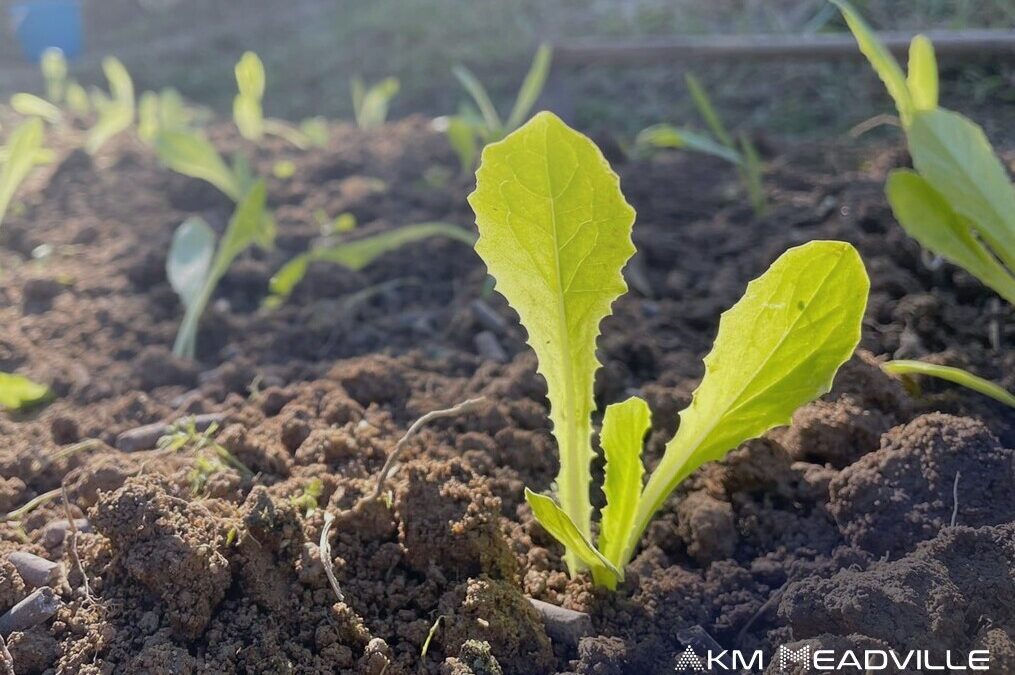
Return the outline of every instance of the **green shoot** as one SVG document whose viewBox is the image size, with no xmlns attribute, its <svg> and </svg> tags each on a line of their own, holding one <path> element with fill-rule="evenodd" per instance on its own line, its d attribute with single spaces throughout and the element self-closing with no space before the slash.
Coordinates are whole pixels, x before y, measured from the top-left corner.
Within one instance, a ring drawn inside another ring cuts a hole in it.
<svg viewBox="0 0 1015 675">
<path fill-rule="evenodd" d="M 110 96 L 106 96 L 100 92 L 95 96 L 94 106 L 98 114 L 98 121 L 89 131 L 85 146 L 88 154 L 94 154 L 109 140 L 134 124 L 135 112 L 135 100 L 133 83 L 128 72 L 122 63 L 114 57 L 106 57 L 101 64 L 109 86 Z"/>
<path fill-rule="evenodd" d="M 996 384 L 959 368 L 952 367 L 911 360 L 893 360 L 885 363 L 881 366 L 884 371 L 905 377 L 916 375 L 924 375 L 948 381 L 978 392 L 1015 409 L 1015 396 Z"/>
<path fill-rule="evenodd" d="M 304 488 L 301 494 L 292 498 L 291 503 L 303 513 L 305 518 L 309 518 L 318 508 L 318 501 L 323 492 L 323 482 L 318 478 L 312 478 Z"/>
<path fill-rule="evenodd" d="M 4 160 L 0 173 L 0 224 L 1 224 L 16 191 L 35 165 L 39 163 L 40 154 L 43 150 L 44 128 L 43 122 L 37 118 L 32 118 L 21 123 L 11 134 L 4 155 Z"/>
<path fill-rule="evenodd" d="M 61 122 L 62 118 L 62 114 L 57 106 L 42 98 L 28 93 L 17 93 L 12 96 L 10 100 L 10 105 L 13 110 L 19 114 L 28 117 L 38 117 L 51 124 L 57 124 Z"/>
<path fill-rule="evenodd" d="M 736 140 L 722 122 L 710 98 L 698 79 L 691 73 L 687 73 L 685 79 L 694 104 L 709 130 L 710 134 L 698 132 L 691 129 L 664 124 L 656 124 L 641 131 L 635 140 L 636 147 L 642 150 L 665 148 L 670 149 L 681 149 L 713 156 L 731 163 L 737 168 L 754 213 L 760 217 L 767 209 L 767 202 L 763 187 L 763 165 L 755 147 L 746 134 L 742 132 Z"/>
<path fill-rule="evenodd" d="M 0 408 L 11 410 L 24 409 L 46 401 L 53 396 L 49 388 L 44 385 L 36 383 L 22 375 L 0 372 Z"/>
<path fill-rule="evenodd" d="M 40 67 L 45 83 L 46 99 L 57 106 L 64 101 L 67 92 L 68 82 L 67 78 L 68 72 L 67 63 L 62 51 L 57 48 L 47 48 L 43 53 L 40 60 Z"/>
<path fill-rule="evenodd" d="M 275 222 L 266 211 L 266 194 L 263 180 L 259 180 L 250 189 L 236 208 L 225 232 L 216 245 L 215 235 L 206 222 L 197 217 L 189 218 L 181 224 L 174 234 L 167 261 L 167 273 L 171 286 L 181 299 L 185 312 L 173 348 L 174 354 L 188 358 L 195 358 L 198 326 L 202 315 L 218 284 L 238 255 L 254 244 L 267 249 L 274 244 Z"/>
<path fill-rule="evenodd" d="M 220 427 L 215 422 L 202 431 L 198 430 L 195 417 L 187 417 L 173 425 L 168 432 L 157 440 L 156 448 L 161 452 L 174 453 L 187 449 L 196 456 L 195 464 L 189 475 L 191 490 L 194 495 L 203 494 L 209 478 L 220 471 L 227 465 L 235 469 L 244 477 L 253 476 L 251 470 L 214 439 Z"/>
<path fill-rule="evenodd" d="M 386 78 L 368 88 L 359 76 L 355 76 L 350 81 L 350 85 L 355 121 L 360 128 L 365 130 L 375 128 L 384 124 L 387 118 L 390 102 L 398 92 L 400 88 L 399 80 L 393 77 Z"/>
<path fill-rule="evenodd" d="M 155 144 L 160 133 L 167 131 L 186 131 L 189 127 L 192 116 L 179 92 L 172 88 L 164 88 L 160 92 L 148 91 L 143 92 L 138 103 L 138 136 L 148 144 Z"/>
<path fill-rule="evenodd" d="M 360 270 L 384 254 L 420 240 L 436 236 L 443 236 L 471 245 L 475 244 L 475 236 L 458 226 L 440 222 L 430 222 L 409 225 L 350 241 L 336 241 L 328 239 L 286 263 L 270 280 L 270 295 L 265 304 L 270 307 L 276 307 L 282 304 L 296 286 L 305 276 L 310 263 L 320 261 L 341 265 L 352 270 Z"/>
<path fill-rule="evenodd" d="M 327 121 L 325 118 L 318 116 L 303 119 L 300 125 L 299 130 L 310 145 L 321 147 L 327 146 L 330 138 L 330 133 Z"/>
<path fill-rule="evenodd" d="M 247 51 L 241 57 L 234 69 L 238 88 L 238 93 L 234 99 L 233 108 L 234 121 L 241 135 L 248 140 L 260 141 L 264 133 L 264 120 L 262 106 L 262 100 L 265 89 L 265 73 L 263 64 L 259 57 L 253 52 Z"/>
<path fill-rule="evenodd" d="M 519 127 L 526 119 L 542 93 L 552 65 L 552 48 L 544 43 L 539 46 L 524 80 L 516 96 L 515 102 L 507 119 L 504 123 L 486 89 L 471 71 L 463 65 L 455 66 L 451 71 L 469 95 L 479 112 L 479 118 L 474 114 L 467 113 L 447 118 L 445 129 L 452 147 L 459 159 L 463 172 L 473 170 L 482 146 L 499 140 Z"/>
<path fill-rule="evenodd" d="M 621 271 L 635 250 L 630 238 L 635 214 L 619 190 L 619 180 L 593 142 L 545 111 L 500 142 L 486 147 L 470 199 L 481 235 L 475 247 L 505 297 L 520 316 L 547 386 L 553 430 L 560 452 L 560 471 L 556 481 L 558 500 L 528 491 L 525 496 L 540 524 L 563 544 L 571 574 L 589 568 L 597 585 L 615 587 L 651 519 L 679 483 L 702 464 L 719 459 L 741 443 L 789 421 L 795 409 L 829 391 L 833 377 L 857 346 L 870 283 L 856 249 L 842 242 L 813 242 L 787 251 L 760 277 L 750 283 L 743 298 L 722 316 L 713 350 L 705 359 L 705 375 L 659 465 L 642 488 L 641 443 L 650 425 L 648 407 L 638 399 L 607 407 L 601 437 L 607 461 L 604 489 L 609 501 L 601 516 L 599 547 L 593 544 L 589 495 L 594 376 L 599 367 L 595 349 L 601 320 L 610 314 L 612 303 L 627 290 Z"/>
</svg>

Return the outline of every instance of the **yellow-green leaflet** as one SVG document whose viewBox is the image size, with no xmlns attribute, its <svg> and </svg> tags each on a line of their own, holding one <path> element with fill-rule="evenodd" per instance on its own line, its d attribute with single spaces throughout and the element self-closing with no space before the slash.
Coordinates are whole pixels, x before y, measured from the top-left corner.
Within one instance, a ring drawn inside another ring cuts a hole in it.
<svg viewBox="0 0 1015 675">
<path fill-rule="evenodd" d="M 839 8 L 857 42 L 858 46 L 882 81 L 893 99 L 904 127 L 908 124 L 914 105 L 906 77 L 897 61 L 847 0 L 829 0 Z"/>
<path fill-rule="evenodd" d="M 51 395 L 49 388 L 44 385 L 38 384 L 22 375 L 0 372 L 0 407 L 13 410 L 29 406 L 43 401 Z"/>
<path fill-rule="evenodd" d="M 21 123 L 10 135 L 6 155 L 6 159 L 0 169 L 0 222 L 1 224 L 15 192 L 37 162 L 38 153 L 42 146 L 44 131 L 42 119 L 34 118 Z"/>
<path fill-rule="evenodd" d="M 887 372 L 902 375 L 925 375 L 952 382 L 973 390 L 992 398 L 1015 409 L 1015 396 L 992 382 L 959 368 L 912 360 L 895 360 L 882 364 L 882 369 Z"/>
<path fill-rule="evenodd" d="M 595 353 L 600 321 L 611 312 L 611 304 L 628 289 L 620 271 L 635 251 L 631 236 L 635 213 L 620 191 L 618 178 L 594 143 L 549 112 L 541 112 L 503 140 L 484 148 L 475 191 L 469 197 L 480 233 L 476 248 L 501 292 L 519 315 L 538 358 L 538 368 L 547 383 L 553 429 L 560 451 L 560 470 L 557 481 L 560 505 L 586 539 L 590 539 L 591 506 L 589 496 L 594 373 L 600 366 Z M 572 572 L 581 568 L 573 554 L 567 559 Z"/>
<path fill-rule="evenodd" d="M 721 121 L 709 97 L 697 77 L 689 72 L 685 75 L 685 81 L 691 94 L 693 103 L 713 135 L 721 144 L 729 148 L 735 147 L 733 138 Z"/>
<path fill-rule="evenodd" d="M 995 154 L 981 127 L 958 113 L 943 109 L 915 111 L 908 135 L 910 152 L 916 169 L 938 193 L 942 195 L 956 213 L 969 220 L 978 233 L 1003 263 L 1011 270 L 1015 270 L 1015 191 L 1005 169 Z"/>
<path fill-rule="evenodd" d="M 930 40 L 924 35 L 916 35 L 910 43 L 907 82 L 914 108 L 918 110 L 931 110 L 937 107 L 939 95 L 939 79 L 936 58 L 933 46 Z"/>
<path fill-rule="evenodd" d="M 796 408 L 829 391 L 835 372 L 852 354 L 858 342 L 870 284 L 861 259 L 852 246 L 844 242 L 816 241 L 786 251 L 763 275 L 748 284 L 744 297 L 722 316 L 713 349 L 704 359 L 705 374 L 688 408 L 681 412 L 679 428 L 646 486 L 622 561 L 626 564 L 649 521 L 678 483 L 705 462 L 719 459 L 734 447 L 776 426 L 787 424 Z"/>
<path fill-rule="evenodd" d="M 106 142 L 132 125 L 135 117 L 135 101 L 133 84 L 129 74 L 124 65 L 114 57 L 106 57 L 101 64 L 109 85 L 111 97 L 100 106 L 95 105 L 99 112 L 99 119 L 89 131 L 85 146 L 87 152 L 92 154 L 98 151 Z M 102 94 L 97 89 L 97 100 L 102 100 Z"/>
<path fill-rule="evenodd" d="M 655 124 L 641 131 L 636 138 L 636 146 L 643 147 L 686 149 L 718 157 L 739 166 L 744 163 L 744 157 L 734 148 L 723 145 L 709 136 L 685 128 L 677 127 L 667 124 Z"/>
<path fill-rule="evenodd" d="M 234 98 L 233 109 L 234 121 L 241 135 L 248 140 L 260 140 L 264 132 L 264 122 L 261 102 L 265 88 L 265 73 L 263 64 L 258 56 L 253 52 L 247 51 L 241 57 L 234 68 L 238 89 L 238 95 Z"/>
<path fill-rule="evenodd" d="M 556 539 L 564 545 L 569 554 L 575 556 L 592 571 L 597 580 L 610 588 L 615 588 L 617 580 L 623 580 L 623 573 L 592 546 L 588 538 L 578 530 L 571 518 L 548 496 L 537 494 L 526 488 L 525 497 L 540 525 Z"/>
<path fill-rule="evenodd" d="M 188 176 L 205 180 L 220 190 L 237 203 L 242 197 L 241 188 L 234 173 L 225 163 L 214 146 L 204 138 L 195 132 L 175 130 L 160 131 L 156 139 L 156 150 L 159 158 L 168 168 Z"/>
<path fill-rule="evenodd" d="M 10 100 L 11 108 L 20 115 L 39 117 L 52 124 L 56 124 L 60 122 L 62 115 L 58 107 L 46 100 L 38 96 L 27 93 L 17 93 L 12 96 Z"/>
<path fill-rule="evenodd" d="M 598 544 L 602 554 L 616 566 L 623 567 L 621 557 L 630 532 L 634 525 L 642 488 L 642 478 L 644 470 L 641 458 L 644 437 L 651 425 L 651 412 L 646 402 L 637 397 L 632 397 L 623 402 L 607 406 L 600 436 L 600 441 L 606 460 L 604 488 L 607 504 L 602 510 Z"/>
<path fill-rule="evenodd" d="M 241 57 L 234 69 L 238 89 L 240 94 L 260 100 L 264 96 L 266 78 L 263 63 L 256 53 L 247 50 Z"/>
<path fill-rule="evenodd" d="M 895 217 L 909 235 L 926 248 L 962 267 L 1011 303 L 1015 305 L 1015 276 L 1008 272 L 974 235 L 967 221 L 954 212 L 946 200 L 920 175 L 910 170 L 896 170 L 889 175 L 886 185 L 886 192 Z"/>
</svg>

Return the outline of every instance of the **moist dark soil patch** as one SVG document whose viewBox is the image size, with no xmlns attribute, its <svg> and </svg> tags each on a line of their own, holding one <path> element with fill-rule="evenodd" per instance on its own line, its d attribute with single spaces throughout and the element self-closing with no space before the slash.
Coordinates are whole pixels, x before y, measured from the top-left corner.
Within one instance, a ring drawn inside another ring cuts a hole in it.
<svg viewBox="0 0 1015 675">
<path fill-rule="evenodd" d="M 798 411 L 791 427 L 777 430 L 696 473 L 658 514 L 619 592 L 610 595 L 565 575 L 559 548 L 533 520 L 521 488 L 547 489 L 557 469 L 543 385 L 512 310 L 490 289 L 480 260 L 463 244 L 434 239 L 388 255 L 360 273 L 316 263 L 285 306 L 260 310 L 270 274 L 320 235 L 316 213 L 353 213 L 366 233 L 420 221 L 473 222 L 454 157 L 425 119 L 411 118 L 372 133 L 336 126 L 330 147 L 302 153 L 275 142 L 247 151 L 265 175 L 280 158 L 295 162 L 295 177 L 268 183 L 280 231 L 277 250 L 247 253 L 229 272 L 201 327 L 197 363 L 175 359 L 169 350 L 182 310 L 163 273 L 166 251 L 175 225 L 196 212 L 221 231 L 231 206 L 209 186 L 160 169 L 149 149 L 124 135 L 94 157 L 66 151 L 0 230 L 0 370 L 23 372 L 51 385 L 58 397 L 40 410 L 0 417 L 0 513 L 67 484 L 68 504 L 50 500 L 19 521 L 0 524 L 0 615 L 33 590 L 5 555 L 24 550 L 63 563 L 67 579 L 55 588 L 65 604 L 49 622 L 6 637 L 18 673 L 516 673 L 669 673 L 689 640 L 772 654 L 780 644 L 992 651 L 992 673 L 1015 671 L 1015 414 L 990 400 L 929 382 L 918 399 L 876 367 L 879 357 L 925 358 L 965 367 L 1015 390 L 1015 314 L 964 272 L 931 260 L 895 225 L 882 193 L 885 171 L 908 160 L 898 148 L 874 154 L 827 146 L 786 147 L 770 160 L 770 213 L 757 219 L 741 203 L 734 173 L 720 162 L 679 153 L 617 163 L 624 191 L 639 213 L 634 236 L 640 251 L 628 270 L 631 289 L 604 327 L 597 394 L 601 406 L 638 392 L 650 402 L 655 422 L 646 457 L 654 465 L 698 379 L 720 315 L 784 248 L 820 237 L 851 241 L 861 250 L 873 281 L 862 348 L 840 373 L 832 393 Z M 196 479 L 194 452 L 118 451 L 117 435 L 139 426 L 204 413 L 222 413 L 216 439 L 253 473 L 223 466 Z M 422 414 L 482 394 L 487 402 L 461 418 L 437 421 L 414 438 L 380 501 L 369 498 L 381 465 L 407 427 Z M 589 613 L 593 630 L 577 643 L 552 639 L 526 596 Z M 342 601 L 328 583 L 318 546 L 326 510 L 336 516 L 328 542 Z M 243 146 L 226 128 L 214 135 L 227 150 Z M 319 487 L 317 510 L 299 498 Z M 82 528 L 76 537 L 66 527 L 68 510 Z"/>
</svg>

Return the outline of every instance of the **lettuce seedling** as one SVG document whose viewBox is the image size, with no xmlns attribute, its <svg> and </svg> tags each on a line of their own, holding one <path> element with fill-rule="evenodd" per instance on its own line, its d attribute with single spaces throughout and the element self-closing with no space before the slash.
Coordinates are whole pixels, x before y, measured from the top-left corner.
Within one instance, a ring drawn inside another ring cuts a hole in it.
<svg viewBox="0 0 1015 675">
<path fill-rule="evenodd" d="M 484 149 L 475 191 L 469 197 L 480 233 L 476 248 L 501 292 L 518 313 L 547 385 L 551 419 L 560 454 L 556 499 L 527 490 L 525 496 L 537 519 L 565 547 L 567 563 L 572 575 L 587 567 L 598 585 L 615 587 L 650 521 L 679 483 L 701 465 L 720 458 L 743 442 L 787 422 L 796 408 L 828 391 L 835 373 L 857 346 L 870 283 L 855 248 L 843 242 L 817 241 L 788 250 L 761 276 L 750 283 L 742 299 L 722 315 L 715 344 L 705 360 L 705 374 L 688 408 L 681 412 L 679 428 L 643 489 L 642 441 L 651 424 L 648 404 L 637 398 L 607 407 L 600 436 L 607 463 L 604 490 L 608 502 L 602 512 L 597 546 L 592 543 L 592 507 L 589 496 L 594 376 L 599 367 L 595 346 L 602 319 L 611 313 L 611 304 L 627 290 L 621 270 L 635 251 L 631 236 L 635 213 L 622 196 L 617 178 L 595 144 L 550 113 L 542 112 L 507 138 Z"/>
<path fill-rule="evenodd" d="M 3 163 L 0 169 L 0 224 L 2 224 L 6 212 L 17 189 L 34 167 L 47 157 L 43 147 L 44 127 L 42 120 L 33 117 L 21 123 L 11 134 L 3 153 Z"/>
<path fill-rule="evenodd" d="M 172 88 L 163 88 L 160 92 L 146 91 L 141 94 L 138 104 L 138 123 L 137 132 L 140 139 L 149 144 L 155 144 L 160 133 L 167 131 L 188 131 L 193 114 L 187 109 L 183 98 L 177 90 Z"/>
<path fill-rule="evenodd" d="M 741 134 L 736 141 L 722 122 L 703 86 L 692 73 L 687 73 L 685 79 L 694 104 L 712 135 L 681 127 L 677 127 L 667 124 L 656 124 L 641 131 L 636 138 L 636 146 L 641 149 L 656 148 L 682 149 L 714 156 L 731 163 L 737 168 L 755 214 L 761 216 L 768 207 L 763 188 L 763 168 L 757 150 L 746 134 Z"/>
<path fill-rule="evenodd" d="M 349 80 L 355 120 L 360 129 L 371 129 L 383 125 L 386 121 L 391 101 L 400 89 L 400 83 L 398 79 L 393 77 L 386 78 L 368 88 L 358 75 Z"/>
<path fill-rule="evenodd" d="M 251 246 L 256 245 L 266 249 L 273 245 L 275 234 L 275 222 L 266 212 L 266 192 L 263 180 L 257 180 L 238 204 L 221 239 L 216 243 L 215 233 L 205 221 L 198 217 L 188 218 L 179 226 L 174 234 L 167 261 L 167 275 L 171 285 L 183 303 L 185 311 L 173 348 L 175 354 L 189 359 L 195 356 L 197 332 L 200 319 L 219 282 L 237 256 Z"/>
<path fill-rule="evenodd" d="M 475 244 L 475 236 L 458 226 L 440 222 L 429 222 L 409 225 L 349 241 L 345 240 L 337 241 L 329 236 L 305 253 L 295 257 L 283 266 L 270 280 L 271 294 L 265 303 L 269 307 L 276 307 L 282 304 L 296 286 L 305 276 L 310 263 L 320 261 L 341 265 L 352 270 L 360 270 L 384 254 L 420 240 L 437 236 L 447 237 L 471 245 Z"/>
<path fill-rule="evenodd" d="M 452 72 L 472 99 L 478 111 L 469 110 L 459 115 L 447 118 L 445 128 L 449 141 L 461 164 L 463 171 L 470 171 L 474 168 L 478 153 L 486 144 L 497 141 L 516 129 L 527 119 L 530 112 L 542 93 L 552 65 L 552 48 L 544 43 L 539 46 L 516 97 L 513 107 L 506 121 L 502 120 L 486 89 L 471 71 L 463 65 L 454 66 Z"/>
<path fill-rule="evenodd" d="M 894 215 L 905 231 L 927 249 L 966 270 L 1010 303 L 1015 305 L 1015 188 L 981 127 L 963 115 L 938 106 L 939 80 L 933 45 L 925 36 L 917 35 L 910 44 L 908 74 L 904 74 L 900 65 L 846 0 L 832 0 L 841 11 L 858 44 L 894 100 L 906 137 L 915 170 L 901 169 L 890 172 L 885 190 Z M 973 375 L 957 379 L 934 367 L 920 372 L 968 385 L 980 379 Z M 971 387 L 985 394 L 980 385 Z"/>
<path fill-rule="evenodd" d="M 85 146 L 88 153 L 94 154 L 109 140 L 131 126 L 135 118 L 135 99 L 133 83 L 128 71 L 120 61 L 114 57 L 106 57 L 101 64 L 109 86 L 110 96 L 96 90 L 92 103 L 98 114 L 98 119 L 95 125 L 89 130 Z"/>
</svg>

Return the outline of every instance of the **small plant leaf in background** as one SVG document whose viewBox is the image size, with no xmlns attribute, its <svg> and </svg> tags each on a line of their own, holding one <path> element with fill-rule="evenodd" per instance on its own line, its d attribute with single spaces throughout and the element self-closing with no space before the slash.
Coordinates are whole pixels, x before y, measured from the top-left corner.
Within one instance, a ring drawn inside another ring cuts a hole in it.
<svg viewBox="0 0 1015 675">
<path fill-rule="evenodd" d="M 234 69 L 238 88 L 238 95 L 234 98 L 233 109 L 234 121 L 241 135 L 248 140 L 259 141 L 264 133 L 264 122 L 262 106 L 262 100 L 265 89 L 265 73 L 263 63 L 254 52 L 248 51 L 241 56 Z"/>
<path fill-rule="evenodd" d="M 447 120 L 446 132 L 449 142 L 459 161 L 462 173 L 473 171 L 479 150 L 476 131 L 468 121 L 461 117 L 455 116 Z"/>
<path fill-rule="evenodd" d="M 330 137 L 329 127 L 327 121 L 324 117 L 316 116 L 302 120 L 300 124 L 300 131 L 310 144 L 320 147 L 324 147 L 328 145 Z"/>
<path fill-rule="evenodd" d="M 1010 270 L 1015 270 L 1015 190 L 981 127 L 958 113 L 942 109 L 915 112 L 911 127 L 908 131 L 910 151 L 916 169 L 938 193 L 942 195 L 954 211 L 971 222 L 980 236 Z"/>
<path fill-rule="evenodd" d="M 727 147 L 732 148 L 735 144 L 732 136 L 721 121 L 710 99 L 701 83 L 694 74 L 689 72 L 685 76 L 685 82 L 691 94 L 693 103 L 709 129 L 718 142 Z"/>
<path fill-rule="evenodd" d="M 743 297 L 722 316 L 712 351 L 705 358 L 705 374 L 692 399 L 690 406 L 681 412 L 678 430 L 646 485 L 639 508 L 636 527 L 632 528 L 621 562 L 626 564 L 650 520 L 676 486 L 705 462 L 717 460 L 744 441 L 755 438 L 773 427 L 788 424 L 795 409 L 829 391 L 837 369 L 851 356 L 858 344 L 870 283 L 860 257 L 852 246 L 843 242 L 815 241 L 788 250 L 761 276 L 749 283 Z"/>
<path fill-rule="evenodd" d="M 607 502 L 601 513 L 600 535 L 598 542 L 602 554 L 616 566 L 622 566 L 621 557 L 630 532 L 634 525 L 641 494 L 644 469 L 641 458 L 644 438 L 651 426 L 651 412 L 646 402 L 637 397 L 632 397 L 623 402 L 608 406 L 605 413 L 600 438 L 606 462 L 603 489 Z"/>
<path fill-rule="evenodd" d="M 156 140 L 156 148 L 159 159 L 169 168 L 179 173 L 211 183 L 236 203 L 243 197 L 243 190 L 234 172 L 225 162 L 215 147 L 207 140 L 196 132 L 167 130 L 159 133 Z"/>
<path fill-rule="evenodd" d="M 955 213 L 947 201 L 920 175 L 914 171 L 901 169 L 891 172 L 886 183 L 886 193 L 894 215 L 905 231 L 927 249 L 960 266 L 1011 303 L 1015 305 L 1015 278 L 980 241 L 974 234 L 967 220 Z"/>
<path fill-rule="evenodd" d="M 884 371 L 901 376 L 924 375 L 948 381 L 978 392 L 996 400 L 1010 407 L 1015 408 L 1015 396 L 996 384 L 959 368 L 912 360 L 896 360 L 886 362 L 881 366 Z"/>
<path fill-rule="evenodd" d="M 22 116 L 38 117 L 51 124 L 58 124 L 62 118 L 62 114 L 57 106 L 42 98 L 28 93 L 17 93 L 12 96 L 10 100 L 10 105 L 13 110 Z"/>
<path fill-rule="evenodd" d="M 190 217 L 183 222 L 174 233 L 167 260 L 167 276 L 171 286 L 180 298 L 186 309 L 196 303 L 208 278 L 215 252 L 216 236 L 210 226 L 201 217 Z"/>
<path fill-rule="evenodd" d="M 665 124 L 655 124 L 641 131 L 636 138 L 636 147 L 646 147 L 690 150 L 714 156 L 739 166 L 744 163 L 744 158 L 736 149 L 723 145 L 709 136 L 687 129 Z"/>
<path fill-rule="evenodd" d="M 547 382 L 553 432 L 560 450 L 560 471 L 557 482 L 560 505 L 586 539 L 591 539 L 590 462 L 592 458 L 590 413 L 594 410 L 593 381 L 600 364 L 595 353 L 601 320 L 611 313 L 612 303 L 628 289 L 620 271 L 635 251 L 631 236 L 635 213 L 620 191 L 618 178 L 594 143 L 549 112 L 541 112 L 503 141 L 485 147 L 477 177 L 477 188 L 469 197 L 481 233 L 475 248 L 496 281 L 497 289 L 518 313 L 538 360 L 538 369 Z M 567 562 L 573 574 L 580 569 L 578 558 L 569 553 Z"/>
<path fill-rule="evenodd" d="M 481 114 L 485 125 L 485 135 L 487 141 L 499 140 L 504 132 L 504 125 L 486 89 L 474 74 L 466 67 L 461 64 L 452 68 L 453 74 L 470 96 Z"/>
<path fill-rule="evenodd" d="M 68 70 L 67 63 L 63 53 L 59 48 L 51 47 L 44 50 L 40 59 L 40 67 L 45 83 L 46 98 L 52 103 L 58 105 L 64 101 L 66 95 Z"/>
<path fill-rule="evenodd" d="M 381 256 L 416 241 L 437 236 L 447 237 L 472 246 L 475 242 L 475 236 L 461 227 L 448 223 L 432 222 L 408 225 L 395 229 L 351 241 L 346 241 L 316 246 L 306 253 L 297 256 L 284 265 L 271 279 L 269 284 L 271 295 L 266 303 L 270 308 L 280 305 L 304 277 L 310 262 L 321 261 L 337 264 L 353 270 L 360 270 Z"/>
<path fill-rule="evenodd" d="M 386 121 L 391 101 L 401 88 L 398 78 L 388 77 L 367 88 L 359 77 L 353 77 L 350 84 L 354 107 L 355 118 L 358 126 L 362 129 L 372 129 L 382 125 Z"/>
<path fill-rule="evenodd" d="M 45 401 L 52 396 L 50 389 L 44 385 L 36 383 L 22 375 L 0 372 L 0 408 L 11 410 L 16 410 L 29 407 Z"/>
<path fill-rule="evenodd" d="M 543 43 L 538 48 L 528 72 L 518 92 L 514 105 L 506 123 L 506 131 L 512 131 L 524 123 L 543 90 L 550 71 L 552 59 L 552 50 L 548 43 Z"/>
<path fill-rule="evenodd" d="M 99 117 L 97 122 L 89 131 L 85 146 L 88 153 L 94 154 L 109 140 L 128 128 L 135 122 L 135 103 L 133 83 L 125 66 L 116 57 L 106 57 L 101 64 L 109 85 L 110 96 L 97 95 L 93 97 Z"/>
<path fill-rule="evenodd" d="M 939 89 L 939 79 L 936 58 L 932 43 L 926 36 L 916 35 L 911 42 L 909 52 L 907 84 L 915 110 L 932 110 L 938 107 Z"/>
<path fill-rule="evenodd" d="M 33 117 L 21 123 L 10 135 L 6 149 L 4 162 L 0 170 L 0 222 L 1 224 L 17 189 L 38 162 L 39 154 L 41 150 L 44 137 L 44 126 L 42 120 Z"/>
</svg>

